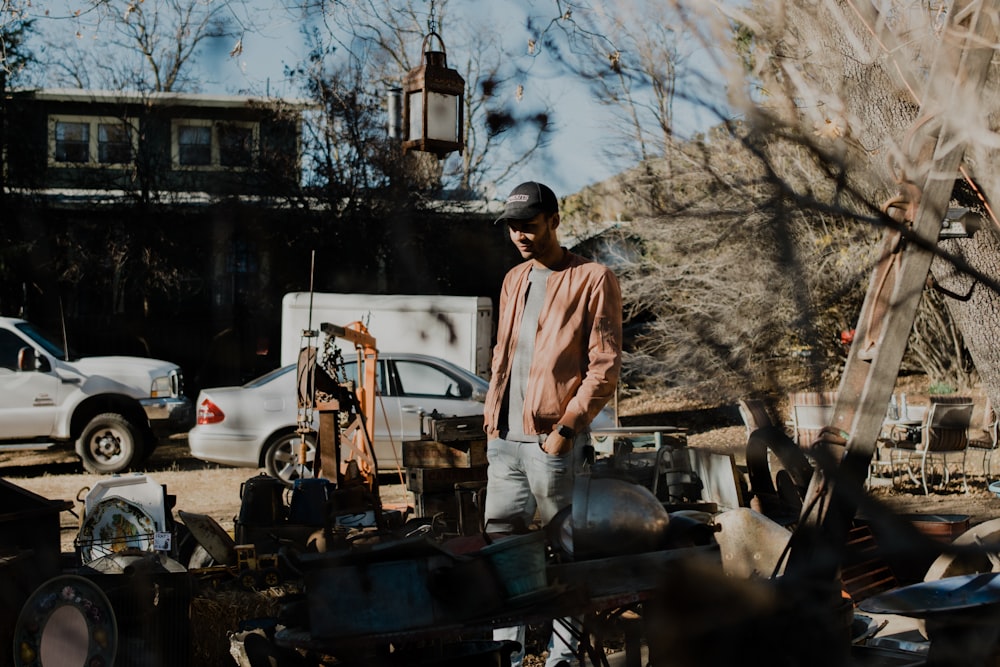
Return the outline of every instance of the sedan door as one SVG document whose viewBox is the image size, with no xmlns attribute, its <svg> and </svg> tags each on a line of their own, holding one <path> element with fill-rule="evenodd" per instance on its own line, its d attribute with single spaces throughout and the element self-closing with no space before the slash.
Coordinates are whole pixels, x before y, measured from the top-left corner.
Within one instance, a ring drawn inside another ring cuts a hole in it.
<svg viewBox="0 0 1000 667">
<path fill-rule="evenodd" d="M 399 436 L 402 440 L 418 440 L 427 428 L 428 420 L 434 416 L 445 417 L 479 415 L 483 413 L 483 404 L 472 398 L 473 388 L 469 382 L 445 368 L 426 360 L 407 360 L 397 359 L 391 361 L 393 398 L 398 400 L 400 429 Z"/>
<path fill-rule="evenodd" d="M 376 373 L 375 422 L 374 426 L 375 454 L 380 471 L 402 469 L 401 426 L 400 419 L 399 398 L 391 394 L 387 386 L 386 361 L 379 358 Z M 356 387 L 358 382 L 356 362 L 350 361 L 343 364 L 344 379 L 354 382 Z"/>
</svg>

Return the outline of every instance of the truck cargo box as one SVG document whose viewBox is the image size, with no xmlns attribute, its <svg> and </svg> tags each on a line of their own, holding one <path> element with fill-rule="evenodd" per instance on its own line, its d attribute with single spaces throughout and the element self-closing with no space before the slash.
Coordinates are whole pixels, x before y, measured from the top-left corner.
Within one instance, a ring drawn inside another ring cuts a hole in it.
<svg viewBox="0 0 1000 667">
<path fill-rule="evenodd" d="M 402 352 L 421 353 L 446 359 L 485 378 L 489 375 L 493 321 L 492 301 L 489 297 L 353 294 L 294 292 L 284 295 L 282 307 L 281 344 L 281 365 L 294 363 L 303 344 L 302 331 L 308 329 L 319 331 L 323 322 L 344 326 L 356 321 L 362 321 L 376 340 L 379 352 Z M 321 339 L 314 339 L 314 345 L 322 345 Z"/>
</svg>

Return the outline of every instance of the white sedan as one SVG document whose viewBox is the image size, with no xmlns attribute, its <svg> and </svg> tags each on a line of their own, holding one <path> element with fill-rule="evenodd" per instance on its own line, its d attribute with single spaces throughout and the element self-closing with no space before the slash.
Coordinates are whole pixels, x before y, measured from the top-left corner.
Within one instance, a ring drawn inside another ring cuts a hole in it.
<svg viewBox="0 0 1000 667">
<path fill-rule="evenodd" d="M 197 424 L 188 434 L 191 454 L 198 459 L 232 466 L 265 468 L 269 474 L 290 485 L 301 475 L 309 476 L 311 472 L 300 465 L 301 439 L 297 431 L 297 398 L 295 364 L 277 369 L 242 386 L 203 389 L 196 400 Z M 486 380 L 448 361 L 432 356 L 407 353 L 381 353 L 378 358 L 374 449 L 380 473 L 391 473 L 402 469 L 402 441 L 421 439 L 421 419 L 435 412 L 442 417 L 481 415 L 488 384 Z M 594 429 L 615 426 L 614 413 L 608 407 L 595 421 Z M 356 363 L 352 360 L 343 366 L 348 380 L 356 380 Z M 311 465 L 315 443 L 307 436 L 307 464 Z"/>
<path fill-rule="evenodd" d="M 296 430 L 298 412 L 295 365 L 291 364 L 270 372 L 242 386 L 203 389 L 196 400 L 197 420 L 187 437 L 192 455 L 202 460 L 235 466 L 262 467 L 271 475 L 290 485 L 302 472 L 299 460 L 301 440 Z M 442 417 L 481 415 L 488 382 L 446 360 L 420 354 L 384 353 L 378 359 L 374 449 L 380 472 L 392 472 L 402 469 L 401 441 L 421 439 L 421 419 L 435 412 Z M 343 364 L 347 379 L 356 380 L 356 361 Z M 314 443 L 307 435 L 307 458 L 311 465 Z"/>
</svg>

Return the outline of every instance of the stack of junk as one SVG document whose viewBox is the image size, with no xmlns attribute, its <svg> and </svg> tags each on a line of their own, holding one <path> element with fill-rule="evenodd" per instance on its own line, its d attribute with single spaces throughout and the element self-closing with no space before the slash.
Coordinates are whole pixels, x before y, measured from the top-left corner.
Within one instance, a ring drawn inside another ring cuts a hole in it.
<svg viewBox="0 0 1000 667">
<path fill-rule="evenodd" d="M 177 499 L 147 474 L 101 478 L 87 493 L 77 511 L 71 501 L 45 499 L 0 479 L 0 611 L 1 665 L 31 666 L 336 665 L 508 665 L 517 644 L 492 640 L 493 628 L 525 624 L 577 635 L 581 660 L 594 664 L 661 665 L 801 664 L 848 665 L 995 664 L 1000 655 L 1000 561 L 996 556 L 1000 519 L 971 527 L 965 515 L 894 515 L 873 501 L 863 505 L 842 552 L 839 581 L 789 581 L 784 572 L 809 463 L 789 457 L 784 435 L 768 434 L 763 448 L 781 456 L 762 456 L 759 432 L 742 470 L 728 457 L 688 448 L 682 428 L 625 429 L 608 435 L 614 445 L 576 478 L 572 504 L 542 528 L 533 524 L 514 534 L 493 534 L 482 527 L 481 510 L 485 487 L 484 445 L 479 424 L 442 420 L 419 441 L 402 443 L 408 487 L 416 507 L 384 507 L 377 492 L 354 479 L 299 478 L 291 488 L 263 474 L 245 480 L 232 533 L 208 516 L 176 510 Z M 79 512 L 73 552 L 61 552 L 60 513 Z M 607 654 L 611 641 L 625 650 Z"/>
</svg>

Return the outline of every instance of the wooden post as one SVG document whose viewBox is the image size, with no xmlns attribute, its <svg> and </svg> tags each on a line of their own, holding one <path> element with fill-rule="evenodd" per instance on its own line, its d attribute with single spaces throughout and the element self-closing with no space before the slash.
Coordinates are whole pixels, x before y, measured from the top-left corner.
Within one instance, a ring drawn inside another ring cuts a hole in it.
<svg viewBox="0 0 1000 667">
<path fill-rule="evenodd" d="M 319 417 L 318 440 L 315 451 L 314 472 L 316 478 L 325 478 L 334 480 L 338 488 L 342 488 L 343 483 L 340 462 L 339 401 L 333 400 L 317 404 L 317 410 Z"/>
</svg>

